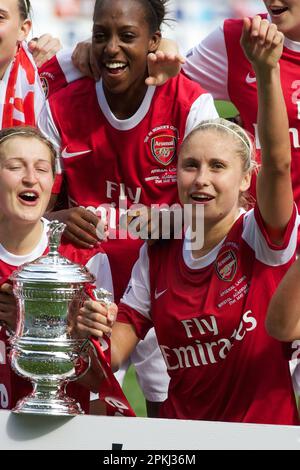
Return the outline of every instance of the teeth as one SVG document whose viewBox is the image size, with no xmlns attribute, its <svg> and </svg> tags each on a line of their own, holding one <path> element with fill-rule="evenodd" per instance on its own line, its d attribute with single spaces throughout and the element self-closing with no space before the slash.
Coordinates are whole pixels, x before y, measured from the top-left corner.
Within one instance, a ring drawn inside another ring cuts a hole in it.
<svg viewBox="0 0 300 470">
<path fill-rule="evenodd" d="M 210 196 L 202 195 L 193 195 L 192 197 L 196 199 L 210 199 Z"/>
<path fill-rule="evenodd" d="M 107 63 L 106 66 L 107 68 L 112 69 L 122 68 L 126 67 L 126 64 L 118 62 L 114 62 L 116 63 Z"/>
<path fill-rule="evenodd" d="M 25 192 L 20 194 L 20 197 L 25 200 L 36 200 L 38 196 L 34 193 L 30 192 Z"/>
<path fill-rule="evenodd" d="M 285 7 L 272 7 L 271 9 L 272 13 L 276 14 L 281 13 L 287 10 L 289 8 Z"/>
</svg>

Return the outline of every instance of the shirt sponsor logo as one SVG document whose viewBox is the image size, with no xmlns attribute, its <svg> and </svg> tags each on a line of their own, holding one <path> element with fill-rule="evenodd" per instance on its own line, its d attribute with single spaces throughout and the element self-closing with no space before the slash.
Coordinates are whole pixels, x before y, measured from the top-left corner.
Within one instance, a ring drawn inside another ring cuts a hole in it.
<svg viewBox="0 0 300 470">
<path fill-rule="evenodd" d="M 233 280 L 237 270 L 237 257 L 233 250 L 228 250 L 219 254 L 215 262 L 215 267 L 218 278 L 223 281 L 230 282 Z"/>
<path fill-rule="evenodd" d="M 251 76 L 251 75 L 249 72 L 246 77 L 246 82 L 247 84 L 251 84 L 256 82 L 256 76 Z"/>
<path fill-rule="evenodd" d="M 156 136 L 151 139 L 151 150 L 152 154 L 159 163 L 165 166 L 169 165 L 173 160 L 176 154 L 177 137 L 165 134 L 161 134 Z"/>
<path fill-rule="evenodd" d="M 65 147 L 62 152 L 61 154 L 62 158 L 66 158 L 65 159 L 69 158 L 86 154 L 91 152 L 93 151 L 89 149 L 87 150 L 83 150 L 75 152 L 73 152 L 69 153 L 67 150 L 68 147 Z"/>
</svg>

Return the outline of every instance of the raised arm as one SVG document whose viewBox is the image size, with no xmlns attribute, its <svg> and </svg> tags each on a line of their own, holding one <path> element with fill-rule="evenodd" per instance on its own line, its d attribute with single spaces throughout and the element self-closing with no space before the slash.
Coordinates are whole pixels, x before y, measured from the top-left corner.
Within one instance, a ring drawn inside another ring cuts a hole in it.
<svg viewBox="0 0 300 470">
<path fill-rule="evenodd" d="M 268 311 L 266 321 L 266 328 L 269 334 L 279 340 L 290 342 L 300 338 L 300 285 L 299 281 L 300 277 L 300 259 L 298 259 L 291 267 L 280 284 L 271 300 Z"/>
<path fill-rule="evenodd" d="M 28 44 L 29 49 L 37 66 L 37 67 L 41 67 L 44 63 L 51 59 L 55 55 L 56 55 L 58 51 L 62 49 L 62 45 L 59 39 L 53 37 L 49 34 L 45 34 L 37 38 L 32 39 Z"/>
<path fill-rule="evenodd" d="M 271 239 L 276 244 L 280 244 L 286 227 L 290 219 L 293 208 L 293 196 L 290 172 L 291 162 L 291 153 L 287 112 L 281 86 L 279 62 L 282 53 L 283 43 L 283 34 L 278 31 L 276 26 L 256 15 L 251 22 L 249 18 L 244 19 L 244 25 L 241 43 L 247 57 L 252 64 L 257 80 L 259 108 L 258 113 L 258 125 L 259 135 L 262 151 L 262 162 L 257 181 L 257 202 Z"/>
</svg>

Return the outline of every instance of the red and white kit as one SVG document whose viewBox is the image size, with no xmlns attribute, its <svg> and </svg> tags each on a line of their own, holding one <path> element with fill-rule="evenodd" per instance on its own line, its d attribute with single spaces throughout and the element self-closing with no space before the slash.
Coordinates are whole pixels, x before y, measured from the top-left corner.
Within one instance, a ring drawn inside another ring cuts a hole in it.
<svg viewBox="0 0 300 470">
<path fill-rule="evenodd" d="M 5 327 L 0 325 L 0 409 L 10 409 L 15 406 L 16 401 L 32 391 L 31 384 L 26 380 L 16 375 L 11 369 L 8 358 L 9 342 L 8 344 L 9 335 Z M 107 255 L 100 249 L 79 249 L 67 242 L 63 240 L 60 246 L 59 251 L 61 255 L 76 263 L 84 265 L 93 273 L 96 279 L 95 283 L 96 287 L 101 287 L 113 293 L 111 273 Z M 44 254 L 48 252 L 47 221 L 43 218 L 44 226 L 44 230 L 40 242 L 30 254 L 23 256 L 17 256 L 10 253 L 0 244 L 0 284 L 6 282 L 12 272 L 25 263 L 33 261 Z M 74 383 L 68 385 L 69 394 L 79 400 L 84 410 L 88 413 L 90 394 L 88 390 Z"/>
<path fill-rule="evenodd" d="M 297 410 L 289 370 L 290 345 L 284 344 L 268 336 L 265 330 L 265 319 L 267 307 L 276 287 L 295 258 L 298 225 L 296 207 L 288 225 L 282 246 L 274 246 L 268 238 L 257 207 L 239 217 L 225 239 L 204 257 L 197 259 L 193 258 L 187 239 L 161 242 L 148 248 L 144 246 L 141 250 L 140 257 L 134 268 L 131 281 L 119 309 L 118 321 L 133 324 L 139 337 L 143 338 L 147 331 L 154 325 L 159 345 L 165 360 L 170 378 L 168 398 L 161 408 L 161 417 L 172 418 L 279 424 L 298 424 Z"/>
<path fill-rule="evenodd" d="M 118 208 L 121 200 L 122 207 L 126 209 L 133 204 L 151 205 L 165 203 L 170 205 L 178 201 L 176 179 L 176 168 L 178 148 L 186 134 L 201 120 L 218 116 L 211 97 L 198 86 L 180 75 L 161 87 L 149 87 L 141 106 L 134 116 L 125 120 L 118 120 L 111 112 L 103 92 L 102 81 L 96 82 L 87 78 L 74 82 L 51 97 L 39 121 L 40 128 L 61 150 L 61 164 L 67 180 L 69 198 L 72 206 L 82 206 L 95 211 L 101 206 L 108 205 Z M 129 279 L 132 266 L 138 255 L 139 242 L 127 240 L 111 240 L 104 247 L 109 257 L 112 270 L 116 300 L 122 295 Z M 110 218 L 110 228 L 115 229 L 118 222 Z"/>
<path fill-rule="evenodd" d="M 41 129 L 61 150 L 61 164 L 67 180 L 69 197 L 71 206 L 83 206 L 95 212 L 103 205 L 118 208 L 121 203 L 123 210 L 135 204 L 142 204 L 148 206 L 165 203 L 171 205 L 178 202 L 176 176 L 177 153 L 185 135 L 202 120 L 217 117 L 212 97 L 196 84 L 180 75 L 161 87 L 149 87 L 140 108 L 130 119 L 120 120 L 113 115 L 106 100 L 101 81 L 97 82 L 86 78 L 73 83 L 50 98 L 39 122 Z M 165 401 L 168 384 L 168 378 L 162 358 L 157 356 L 157 343 L 154 333 L 150 331 L 146 341 L 139 345 L 131 359 L 135 365 L 143 392 L 149 401 Z M 126 240 L 114 239 L 107 242 L 103 246 L 109 258 L 112 274 L 116 302 L 122 296 L 129 280 L 132 267 L 138 256 L 139 249 L 142 244 L 140 240 Z M 110 229 L 117 228 L 118 222 L 110 218 Z"/>
<path fill-rule="evenodd" d="M 215 99 L 228 100 L 234 103 L 241 116 L 243 127 L 256 137 L 256 145 L 260 148 L 257 129 L 257 88 L 255 74 L 240 45 L 240 40 L 243 24 L 242 20 L 230 19 L 224 21 L 223 26 L 217 29 L 187 54 L 187 60 L 183 67 L 184 73 L 209 91 Z M 285 38 L 283 52 L 280 62 L 281 81 L 288 114 L 292 149 L 292 178 L 294 197 L 299 211 L 300 208 L 300 82 L 299 78 L 300 58 L 300 43 Z M 268 15 L 261 15 L 264 19 Z"/>
</svg>

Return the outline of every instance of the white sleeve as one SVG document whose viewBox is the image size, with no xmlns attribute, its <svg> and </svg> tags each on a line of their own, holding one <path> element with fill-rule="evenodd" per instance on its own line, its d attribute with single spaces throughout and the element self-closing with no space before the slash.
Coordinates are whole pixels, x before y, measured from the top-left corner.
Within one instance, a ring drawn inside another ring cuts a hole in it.
<svg viewBox="0 0 300 470">
<path fill-rule="evenodd" d="M 156 402 L 162 402 L 166 400 L 168 393 L 168 389 L 170 378 L 167 372 L 167 368 L 157 341 L 154 328 L 151 328 L 146 335 L 145 338 L 138 343 L 130 358 L 135 367 L 138 381 L 146 400 Z"/>
<path fill-rule="evenodd" d="M 147 244 L 145 244 L 141 247 L 139 257 L 134 266 L 132 270 L 131 277 L 128 285 L 124 295 L 121 300 L 121 302 L 126 304 L 137 311 L 144 316 L 149 319 L 151 319 L 150 314 L 151 301 L 150 292 L 149 260 L 147 249 Z"/>
<path fill-rule="evenodd" d="M 186 62 L 183 66 L 183 71 L 189 78 L 198 83 L 212 95 L 214 99 L 231 101 L 228 94 L 228 60 L 223 28 L 223 25 L 214 31 L 209 35 L 199 44 L 192 49 L 187 53 Z"/>
<path fill-rule="evenodd" d="M 144 339 L 139 342 L 136 348 L 131 355 L 131 360 L 135 367 L 139 383 L 146 399 L 155 402 L 163 402 L 167 397 L 169 381 L 166 365 L 160 350 L 155 333 L 154 328 L 151 328 L 148 332 Z M 131 278 L 125 293 L 121 301 L 134 309 L 147 318 L 151 320 L 150 313 L 151 302 L 150 293 L 149 260 L 148 255 L 147 244 L 144 244 L 140 250 L 139 258 L 133 268 Z"/>
<path fill-rule="evenodd" d="M 39 116 L 38 123 L 37 122 L 38 127 L 45 137 L 52 142 L 57 152 L 57 155 L 60 156 L 61 148 L 61 138 L 53 119 L 50 107 L 48 100 L 47 100 Z M 61 165 L 61 159 L 57 157 L 56 162 L 56 173 L 61 174 L 62 170 Z"/>
<path fill-rule="evenodd" d="M 297 216 L 294 226 L 292 228 L 287 245 L 283 248 L 278 247 L 278 249 L 272 248 L 268 243 L 255 217 L 254 208 L 245 215 L 242 237 L 253 250 L 254 250 L 256 259 L 265 264 L 271 266 L 280 266 L 289 262 L 294 255 L 296 250 L 297 242 L 299 220 Z"/>
<path fill-rule="evenodd" d="M 218 113 L 215 107 L 213 99 L 211 94 L 205 93 L 198 97 L 198 98 L 193 104 L 190 110 L 189 114 L 187 118 L 184 139 L 202 120 L 213 119 L 219 117 Z"/>
<path fill-rule="evenodd" d="M 114 296 L 113 285 L 110 264 L 107 255 L 103 253 L 98 253 L 87 262 L 86 266 L 89 270 L 96 278 L 96 287 L 105 289 L 109 292 Z"/>
<path fill-rule="evenodd" d="M 71 58 L 72 56 L 73 50 L 69 49 L 63 49 L 56 54 L 56 58 L 64 74 L 65 78 L 68 83 L 70 83 L 74 81 L 83 77 L 83 75 L 74 65 Z"/>
</svg>

